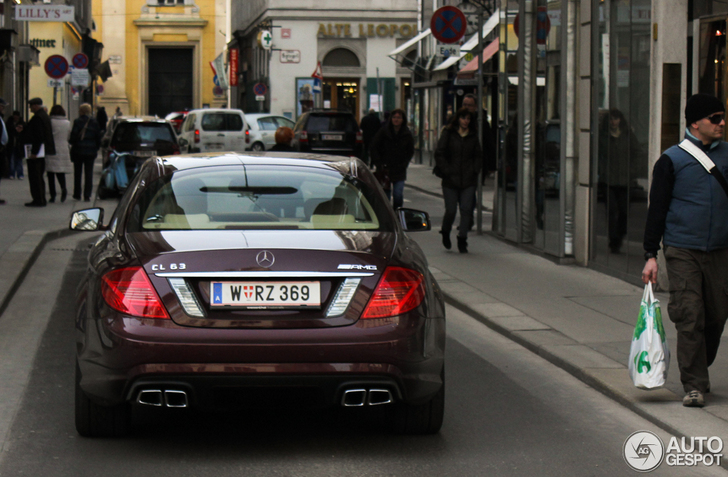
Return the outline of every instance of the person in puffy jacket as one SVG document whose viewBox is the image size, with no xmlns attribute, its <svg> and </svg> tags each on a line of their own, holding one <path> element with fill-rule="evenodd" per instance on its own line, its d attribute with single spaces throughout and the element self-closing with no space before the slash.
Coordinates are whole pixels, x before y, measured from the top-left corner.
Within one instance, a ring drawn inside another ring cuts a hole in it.
<svg viewBox="0 0 728 477">
<path fill-rule="evenodd" d="M 461 108 L 457 112 L 448 126 L 443 130 L 435 152 L 435 157 L 438 174 L 442 179 L 442 186 L 445 205 L 445 211 L 441 232 L 443 245 L 448 251 L 451 247 L 450 233 L 459 207 L 460 211 L 460 223 L 458 229 L 458 249 L 460 253 L 467 253 L 467 235 L 471 225 L 475 203 L 475 192 L 477 185 L 478 175 L 482 167 L 482 152 L 476 130 L 469 125 L 473 122 L 473 114 L 466 108 Z"/>
<path fill-rule="evenodd" d="M 77 200 L 81 200 L 81 195 L 82 173 L 85 177 L 83 191 L 85 201 L 90 201 L 93 185 L 93 165 L 97 155 L 101 140 L 101 130 L 98 123 L 92 116 L 92 108 L 90 104 L 85 103 L 80 105 L 79 110 L 79 116 L 74 122 L 70 137 L 71 151 L 71 159 L 74 164 L 74 187 L 73 198 Z"/>
<path fill-rule="evenodd" d="M 372 166 L 376 168 L 378 177 L 386 177 L 383 186 L 389 199 L 393 197 L 393 207 L 396 209 L 403 206 L 403 191 L 409 164 L 414 154 L 414 139 L 410 130 L 407 126 L 406 113 L 401 109 L 396 109 L 391 112 L 387 123 L 377 131 L 372 141 L 370 154 Z M 387 187 L 386 181 L 390 183 L 392 187 Z"/>
</svg>

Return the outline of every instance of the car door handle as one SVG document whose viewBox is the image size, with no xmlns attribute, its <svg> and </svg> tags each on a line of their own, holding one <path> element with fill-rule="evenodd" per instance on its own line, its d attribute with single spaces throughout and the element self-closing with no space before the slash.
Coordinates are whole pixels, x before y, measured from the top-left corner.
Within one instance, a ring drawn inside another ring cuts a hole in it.
<svg viewBox="0 0 728 477">
<path fill-rule="evenodd" d="M 220 137 L 222 137 L 226 136 L 222 133 L 221 133 L 216 136 Z"/>
</svg>

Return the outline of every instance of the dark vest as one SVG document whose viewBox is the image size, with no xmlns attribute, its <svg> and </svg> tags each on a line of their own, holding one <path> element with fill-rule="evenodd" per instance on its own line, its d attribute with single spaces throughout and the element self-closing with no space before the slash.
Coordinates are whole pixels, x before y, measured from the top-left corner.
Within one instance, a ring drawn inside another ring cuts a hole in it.
<svg viewBox="0 0 728 477">
<path fill-rule="evenodd" d="M 677 146 L 673 146 L 664 153 L 671 158 L 674 167 L 675 181 L 669 209 L 666 219 L 666 226 L 663 240 L 665 245 L 694 250 L 710 251 L 728 247 L 728 197 L 717 180 L 709 174 L 695 158 Z M 728 176 L 728 143 L 721 141 L 717 146 L 705 152 L 727 178 Z"/>
</svg>

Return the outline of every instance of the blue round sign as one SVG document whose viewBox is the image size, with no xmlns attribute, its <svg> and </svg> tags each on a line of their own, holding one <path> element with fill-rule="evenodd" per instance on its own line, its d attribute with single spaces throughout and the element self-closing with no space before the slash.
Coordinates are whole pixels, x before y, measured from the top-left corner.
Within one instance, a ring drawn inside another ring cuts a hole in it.
<svg viewBox="0 0 728 477">
<path fill-rule="evenodd" d="M 54 79 L 60 79 L 66 76 L 68 72 L 69 66 L 68 62 L 63 56 L 59 55 L 52 55 L 47 58 L 44 67 L 45 71 L 47 75 Z"/>
<path fill-rule="evenodd" d="M 259 96 L 262 96 L 266 94 L 267 90 L 267 86 L 263 83 L 256 83 L 253 89 L 255 94 Z"/>
</svg>

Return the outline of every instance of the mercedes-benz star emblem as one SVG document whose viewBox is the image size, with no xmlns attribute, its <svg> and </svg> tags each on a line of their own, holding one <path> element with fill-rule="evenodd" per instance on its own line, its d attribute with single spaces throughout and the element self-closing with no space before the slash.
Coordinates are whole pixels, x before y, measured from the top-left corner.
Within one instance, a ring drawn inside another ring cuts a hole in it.
<svg viewBox="0 0 728 477">
<path fill-rule="evenodd" d="M 256 257 L 256 260 L 259 266 L 266 268 L 270 268 L 274 264 L 275 260 L 274 255 L 269 251 L 265 250 L 258 253 Z"/>
</svg>

